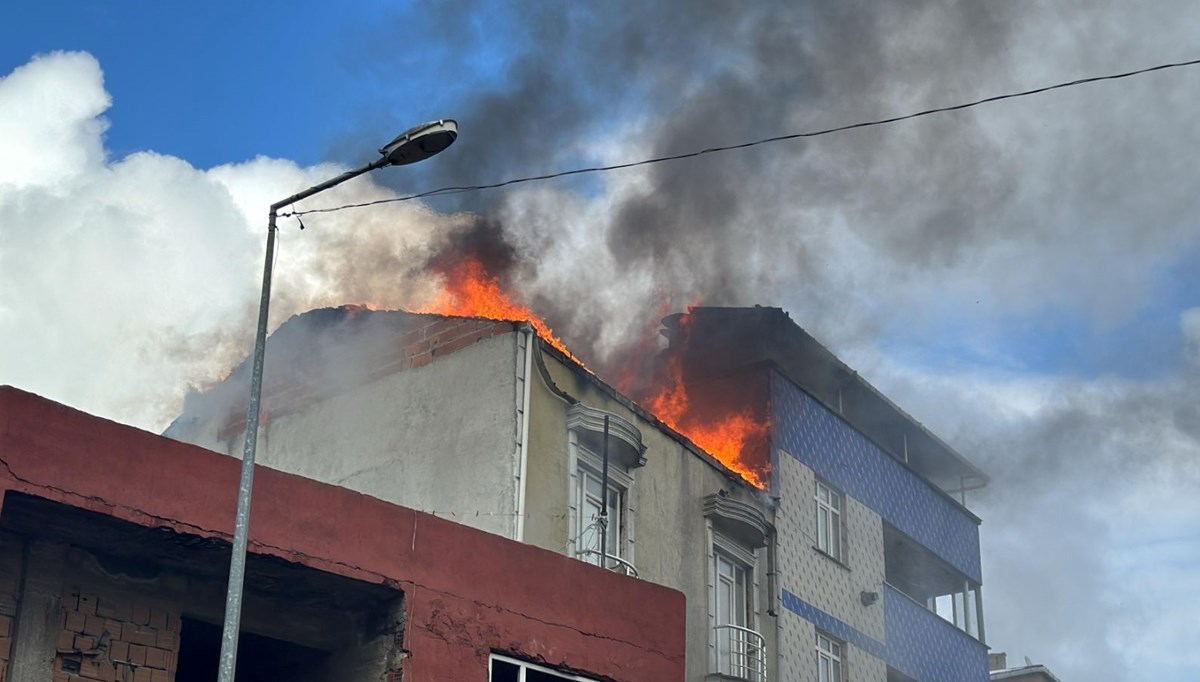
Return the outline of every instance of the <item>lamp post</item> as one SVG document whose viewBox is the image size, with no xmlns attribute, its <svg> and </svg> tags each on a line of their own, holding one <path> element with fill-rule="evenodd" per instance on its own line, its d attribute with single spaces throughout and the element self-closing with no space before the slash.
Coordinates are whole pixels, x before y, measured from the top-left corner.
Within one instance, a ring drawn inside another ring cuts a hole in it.
<svg viewBox="0 0 1200 682">
<path fill-rule="evenodd" d="M 457 137 L 457 125 L 454 120 L 446 119 L 419 125 L 406 131 L 379 150 L 381 158 L 272 204 L 269 211 L 266 252 L 247 413 L 244 448 L 239 489 L 220 655 L 219 682 L 234 682 L 248 541 L 249 519 L 260 409 L 269 302 L 275 245 L 277 213 L 280 209 L 366 173 L 387 166 L 412 164 L 433 156 L 450 146 Z"/>
</svg>

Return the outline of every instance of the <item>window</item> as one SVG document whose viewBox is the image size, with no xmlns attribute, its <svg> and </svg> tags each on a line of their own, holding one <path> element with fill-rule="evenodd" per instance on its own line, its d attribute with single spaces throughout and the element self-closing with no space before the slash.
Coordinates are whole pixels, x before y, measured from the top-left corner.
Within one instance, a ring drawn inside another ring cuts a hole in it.
<svg viewBox="0 0 1200 682">
<path fill-rule="evenodd" d="M 725 676 L 759 682 L 766 682 L 765 644 L 762 637 L 755 629 L 754 578 L 753 554 L 715 533 L 712 566 L 712 587 L 710 613 L 713 625 L 714 671 Z"/>
<path fill-rule="evenodd" d="M 816 648 L 817 678 L 818 682 L 842 682 L 844 669 L 843 662 L 844 643 L 817 631 L 816 636 Z"/>
<path fill-rule="evenodd" d="M 569 519 L 566 525 L 569 553 L 585 561 L 637 577 L 633 562 L 635 542 L 636 497 L 634 493 L 634 471 L 645 464 L 645 449 L 639 430 L 627 419 L 615 414 L 581 404 L 572 405 L 567 411 L 569 479 L 567 491 L 569 502 Z M 607 491 L 601 479 L 604 463 L 602 454 L 607 450 L 609 457 Z M 601 511 L 607 512 L 607 531 L 601 530 Z M 607 545 L 603 551 L 607 556 L 601 557 L 601 539 Z"/>
<path fill-rule="evenodd" d="M 613 557 L 623 557 L 624 522 L 623 515 L 624 492 L 610 480 L 606 496 L 603 490 L 602 475 L 588 466 L 581 464 L 578 469 L 576 498 L 579 502 L 575 533 L 577 549 L 581 559 L 600 566 L 601 536 L 601 510 L 607 507 L 607 542 L 606 553 Z M 605 563 L 611 568 L 613 561 Z"/>
<path fill-rule="evenodd" d="M 843 528 L 843 497 L 841 493 L 820 481 L 816 482 L 816 495 L 815 493 L 817 530 L 816 535 L 817 542 L 816 548 L 840 562 L 845 562 Z"/>
<path fill-rule="evenodd" d="M 496 682 L 597 682 L 589 678 L 557 671 L 530 663 L 496 655 L 492 655 L 489 661 L 489 682 Z"/>
</svg>

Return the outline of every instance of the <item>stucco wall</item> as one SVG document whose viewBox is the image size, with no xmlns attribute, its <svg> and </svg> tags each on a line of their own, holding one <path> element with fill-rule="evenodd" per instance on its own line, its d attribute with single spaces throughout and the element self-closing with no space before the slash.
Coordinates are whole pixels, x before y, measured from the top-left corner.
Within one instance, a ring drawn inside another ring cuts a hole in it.
<svg viewBox="0 0 1200 682">
<path fill-rule="evenodd" d="M 397 504 L 444 515 L 475 527 L 512 538 L 515 525 L 518 408 L 517 371 L 524 371 L 516 355 L 516 332 L 491 337 L 424 365 L 390 374 L 355 389 L 266 422 L 261 426 L 257 462 L 269 467 L 345 487 Z M 241 457 L 242 432 L 218 443 L 199 443 Z M 214 427 L 195 431 L 213 434 Z"/>
<path fill-rule="evenodd" d="M 633 561 L 641 579 L 677 589 L 686 594 L 687 679 L 691 682 L 703 681 L 710 671 L 709 570 L 712 543 L 709 526 L 703 513 L 704 497 L 724 489 L 737 499 L 751 501 L 766 512 L 769 502 L 764 495 L 747 489 L 622 404 L 549 354 L 541 356 L 556 387 L 583 403 L 626 418 L 640 430 L 645 448 L 646 465 L 629 470 L 634 480 L 630 503 L 635 507 Z M 544 381 L 534 381 L 529 490 L 527 494 L 530 516 L 526 541 L 561 553 L 569 540 L 569 462 L 565 411 L 569 405 L 554 395 Z M 773 652 L 775 619 L 768 615 L 767 568 L 765 549 L 757 552 L 756 574 L 759 589 L 756 597 L 758 616 L 755 627 L 766 636 Z"/>
</svg>

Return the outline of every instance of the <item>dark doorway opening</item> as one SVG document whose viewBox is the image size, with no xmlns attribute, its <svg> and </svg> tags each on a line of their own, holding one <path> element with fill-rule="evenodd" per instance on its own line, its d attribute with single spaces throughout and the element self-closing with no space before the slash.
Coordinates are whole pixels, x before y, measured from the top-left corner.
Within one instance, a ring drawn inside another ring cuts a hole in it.
<svg viewBox="0 0 1200 682">
<path fill-rule="evenodd" d="M 289 682 L 311 672 L 323 663 L 329 656 L 328 652 L 242 631 L 239 638 L 235 679 L 239 682 Z M 217 679 L 222 630 L 222 626 L 184 617 L 182 621 L 176 682 L 212 682 Z"/>
</svg>

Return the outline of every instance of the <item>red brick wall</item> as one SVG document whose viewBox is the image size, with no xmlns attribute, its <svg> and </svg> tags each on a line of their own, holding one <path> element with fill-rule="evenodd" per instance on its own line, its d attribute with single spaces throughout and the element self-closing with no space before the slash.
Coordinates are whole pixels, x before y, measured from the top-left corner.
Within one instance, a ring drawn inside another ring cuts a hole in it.
<svg viewBox="0 0 1200 682">
<path fill-rule="evenodd" d="M 176 669 L 179 645 L 180 618 L 178 613 L 128 596 L 100 595 L 75 587 L 62 597 L 63 624 L 58 637 L 53 682 L 85 682 L 92 679 L 107 682 L 172 682 Z"/>
<path fill-rule="evenodd" d="M 6 534 L 0 534 L 0 682 L 7 680 L 7 671 L 12 652 L 12 644 L 18 597 L 20 588 L 23 554 L 23 546 L 20 538 Z"/>
</svg>

